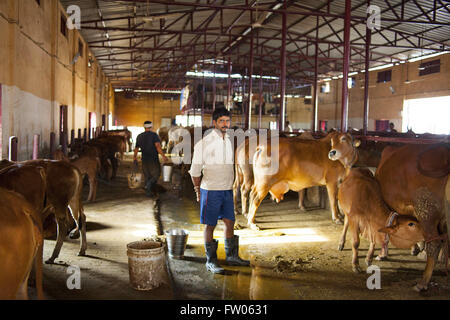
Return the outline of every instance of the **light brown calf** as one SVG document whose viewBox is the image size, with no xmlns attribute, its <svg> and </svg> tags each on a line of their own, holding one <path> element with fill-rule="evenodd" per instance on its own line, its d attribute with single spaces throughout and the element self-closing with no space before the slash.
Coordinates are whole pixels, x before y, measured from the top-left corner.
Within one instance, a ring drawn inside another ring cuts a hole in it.
<svg viewBox="0 0 450 320">
<path fill-rule="evenodd" d="M 450 146 L 444 144 L 432 146 L 411 144 L 400 147 L 387 147 L 383 150 L 380 163 L 374 176 L 379 183 L 383 199 L 390 208 L 401 215 L 415 216 L 421 225 L 426 244 L 427 262 L 422 279 L 414 288 L 416 291 L 427 290 L 440 249 L 443 248 L 444 258 L 448 259 L 449 246 L 448 241 L 448 228 L 446 218 L 448 209 L 446 195 L 446 187 L 448 180 L 450 157 Z M 351 142 L 351 137 L 341 134 L 333 143 L 330 157 L 348 164 L 349 168 L 354 162 L 350 160 L 357 154 L 355 147 Z"/>
<path fill-rule="evenodd" d="M 372 264 L 373 256 L 376 244 L 381 245 L 385 242 L 385 234 L 388 233 L 390 237 L 390 241 L 395 247 L 402 248 L 409 248 L 416 243 L 423 240 L 422 228 L 414 216 L 406 215 L 395 216 L 390 226 L 386 227 L 386 223 L 390 217 L 391 211 L 384 201 L 378 183 L 369 169 L 359 168 L 350 169 L 347 176 L 339 187 L 338 196 L 339 205 L 345 215 L 345 229 L 348 225 L 353 238 L 352 247 L 353 254 L 352 261 L 352 268 L 354 272 L 361 272 L 358 259 L 358 250 L 360 242 L 360 234 L 369 240 L 370 244 L 366 259 L 367 267 Z M 341 243 L 345 242 L 345 231 L 342 236 Z"/>
</svg>

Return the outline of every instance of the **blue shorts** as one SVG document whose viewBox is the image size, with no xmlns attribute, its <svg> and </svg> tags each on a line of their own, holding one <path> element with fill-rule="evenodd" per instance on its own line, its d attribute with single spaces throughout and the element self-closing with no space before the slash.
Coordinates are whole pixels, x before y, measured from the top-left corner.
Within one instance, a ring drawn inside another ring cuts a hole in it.
<svg viewBox="0 0 450 320">
<path fill-rule="evenodd" d="M 200 223 L 212 226 L 217 226 L 217 220 L 225 218 L 230 220 L 235 221 L 234 209 L 233 194 L 232 190 L 208 190 L 200 189 Z"/>
</svg>

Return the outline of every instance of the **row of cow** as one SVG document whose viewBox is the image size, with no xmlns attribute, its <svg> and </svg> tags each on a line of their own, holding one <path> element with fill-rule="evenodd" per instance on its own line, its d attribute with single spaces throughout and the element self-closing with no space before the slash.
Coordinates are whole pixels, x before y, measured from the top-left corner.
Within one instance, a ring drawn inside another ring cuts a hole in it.
<svg viewBox="0 0 450 320">
<path fill-rule="evenodd" d="M 364 148 L 359 148 L 360 142 L 347 133 L 332 132 L 317 140 L 310 133 L 306 132 L 296 137 L 278 136 L 278 157 L 272 158 L 270 133 L 267 140 L 259 141 L 259 134 L 249 135 L 235 150 L 235 181 L 233 187 L 236 212 L 238 195 L 240 191 L 242 213 L 247 216 L 248 226 L 253 229 L 260 230 L 255 221 L 257 211 L 263 199 L 269 194 L 278 202 L 282 200 L 285 193 L 291 190 L 299 192 L 301 208 L 304 189 L 316 186 L 325 186 L 327 190 L 333 222 L 344 225 L 338 249 L 343 249 L 347 232 L 349 228 L 353 238 L 352 247 L 353 252 L 352 267 L 355 272 L 361 271 L 357 257 L 361 233 L 371 241 L 366 261 L 369 266 L 372 262 L 375 246 L 381 244 L 381 252 L 377 259 L 386 259 L 388 255 L 387 249 L 389 241 L 395 246 L 401 248 L 411 248 L 416 255 L 421 247 L 416 244 L 422 241 L 427 255 L 427 261 L 422 280 L 415 286 L 415 290 L 423 290 L 427 288 L 440 251 L 447 263 L 449 249 L 447 220 L 450 220 L 448 205 L 450 190 L 448 175 L 450 171 L 450 143 L 444 143 L 432 145 L 365 142 Z M 175 133 L 178 127 L 165 130 L 160 139 L 167 139 L 168 151 L 181 140 Z M 272 161 L 278 161 L 278 170 L 268 174 L 266 169 L 271 166 Z M 376 167 L 375 175 L 366 167 Z M 191 134 L 192 145 L 196 144 Z M 193 127 L 186 128 L 193 132 Z"/>
<path fill-rule="evenodd" d="M 27 283 L 33 266 L 38 299 L 43 299 L 42 277 L 43 239 L 55 232 L 52 220 L 57 224 L 57 240 L 51 256 L 45 263 L 54 263 L 60 252 L 64 239 L 70 230 L 70 238 L 75 239 L 81 237 L 79 255 L 85 255 L 87 247 L 86 232 L 86 217 L 84 213 L 82 198 L 83 178 L 87 174 L 90 185 L 89 200 L 95 200 L 98 174 L 107 179 L 115 178 L 119 159 L 126 150 L 127 132 L 115 132 L 103 132 L 100 137 L 87 142 L 77 141 L 71 146 L 70 160 L 60 149 L 53 155 L 57 160 L 42 159 L 17 162 L 2 160 L 0 164 L 0 287 L 0 299 L 27 298 Z"/>
<path fill-rule="evenodd" d="M 353 270 L 360 271 L 357 257 L 359 244 L 359 234 L 368 235 L 370 246 L 366 261 L 370 265 L 376 244 L 382 244 L 380 259 L 387 258 L 387 241 L 400 248 L 415 247 L 416 242 L 425 241 L 425 250 L 427 254 L 427 262 L 423 278 L 414 288 L 419 291 L 427 288 L 440 250 L 442 249 L 444 260 L 448 260 L 448 228 L 446 222 L 448 218 L 448 175 L 450 171 L 450 144 L 389 146 L 383 149 L 375 176 L 366 168 L 352 168 L 358 161 L 358 147 L 360 142 L 348 134 L 334 132 L 319 140 L 304 140 L 297 138 L 279 138 L 279 168 L 274 174 L 267 174 L 264 168 L 271 164 L 271 144 L 258 145 L 254 153 L 253 172 L 253 182 L 250 193 L 250 207 L 248 217 L 249 226 L 255 228 L 255 215 L 262 201 L 269 192 L 279 201 L 288 190 L 298 191 L 317 185 L 325 185 L 328 192 L 333 221 L 340 221 L 338 203 L 344 214 L 344 228 L 339 248 L 343 248 L 345 241 L 345 235 L 349 226 L 353 237 Z M 242 170 L 242 164 L 237 162 L 235 171 Z"/>
</svg>

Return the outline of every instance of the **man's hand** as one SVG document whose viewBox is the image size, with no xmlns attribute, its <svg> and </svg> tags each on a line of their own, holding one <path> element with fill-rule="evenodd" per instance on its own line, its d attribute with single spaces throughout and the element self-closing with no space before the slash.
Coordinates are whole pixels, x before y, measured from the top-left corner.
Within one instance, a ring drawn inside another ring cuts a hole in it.
<svg viewBox="0 0 450 320">
<path fill-rule="evenodd" d="M 164 155 L 162 155 L 163 162 L 165 163 L 169 162 L 169 159 Z"/>
<path fill-rule="evenodd" d="M 200 187 L 198 186 L 194 186 L 194 190 L 196 194 L 197 202 L 200 202 Z"/>
</svg>

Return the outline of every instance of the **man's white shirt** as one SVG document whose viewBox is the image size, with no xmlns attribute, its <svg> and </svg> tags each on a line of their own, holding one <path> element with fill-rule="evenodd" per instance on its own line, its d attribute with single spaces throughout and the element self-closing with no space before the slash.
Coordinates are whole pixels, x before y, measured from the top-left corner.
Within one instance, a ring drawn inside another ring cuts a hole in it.
<svg viewBox="0 0 450 320">
<path fill-rule="evenodd" d="M 231 190 L 232 188 L 234 177 L 234 156 L 233 147 L 228 134 L 226 134 L 224 138 L 219 129 L 213 129 L 211 133 L 208 134 L 194 146 L 194 152 L 192 160 L 191 168 L 189 172 L 192 177 L 200 177 L 203 170 L 203 176 L 200 188 L 207 190 Z"/>
</svg>

